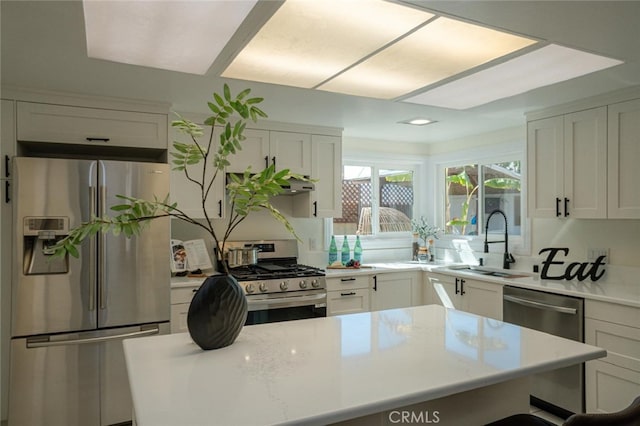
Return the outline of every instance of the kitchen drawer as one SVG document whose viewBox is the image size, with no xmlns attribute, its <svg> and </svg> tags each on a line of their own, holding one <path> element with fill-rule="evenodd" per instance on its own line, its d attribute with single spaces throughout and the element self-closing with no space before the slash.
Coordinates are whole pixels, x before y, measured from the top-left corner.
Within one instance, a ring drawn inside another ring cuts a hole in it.
<svg viewBox="0 0 640 426">
<path fill-rule="evenodd" d="M 330 316 L 355 313 L 366 312 L 370 311 L 369 288 L 365 289 L 348 289 L 340 291 L 331 291 L 327 292 L 327 315 Z"/>
<path fill-rule="evenodd" d="M 337 278 L 326 278 L 327 291 L 333 291 L 347 289 L 368 289 L 370 286 L 370 275 L 356 275 L 352 276 L 348 276 Z"/>
<path fill-rule="evenodd" d="M 591 300 L 585 300 L 585 318 L 591 318 L 634 327 L 640 327 L 640 308 L 635 308 L 630 306 Z"/>
<path fill-rule="evenodd" d="M 607 350 L 607 357 L 600 360 L 625 368 L 640 372 L 640 328 L 603 321 L 590 318 L 585 318 L 585 343 L 600 347 Z"/>
<path fill-rule="evenodd" d="M 17 102 L 17 141 L 36 142 L 44 142 L 101 146 L 109 146 L 143 148 L 151 148 L 163 150 L 168 149 L 168 116 L 163 114 L 122 111 L 108 109 L 90 108 L 23 102 Z"/>
<path fill-rule="evenodd" d="M 171 291 L 171 305 L 176 304 L 185 303 L 189 304 L 198 288 L 199 287 L 183 287 L 181 288 L 173 288 Z"/>
<path fill-rule="evenodd" d="M 640 395 L 640 372 L 627 369 L 599 360 L 587 361 L 585 368 L 586 408 L 586 412 L 598 413 L 599 412 L 615 412 L 626 408 L 637 395 Z"/>
</svg>

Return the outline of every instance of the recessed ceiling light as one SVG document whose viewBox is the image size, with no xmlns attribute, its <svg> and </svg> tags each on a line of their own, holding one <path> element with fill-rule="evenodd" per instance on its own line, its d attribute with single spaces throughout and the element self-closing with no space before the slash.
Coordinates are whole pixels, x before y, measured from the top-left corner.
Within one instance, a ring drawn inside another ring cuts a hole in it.
<svg viewBox="0 0 640 426">
<path fill-rule="evenodd" d="M 552 44 L 497 65 L 435 88 L 404 100 L 406 102 L 456 109 L 467 109 L 500 99 L 526 92 L 533 89 L 564 81 L 623 63 L 622 61 Z"/>
<path fill-rule="evenodd" d="M 416 117 L 411 119 L 399 121 L 398 123 L 403 124 L 407 124 L 419 126 L 436 123 L 438 121 L 425 118 Z"/>
<path fill-rule="evenodd" d="M 203 76 L 258 0 L 226 1 L 107 1 L 83 0 L 88 57 L 202 75 Z"/>
</svg>

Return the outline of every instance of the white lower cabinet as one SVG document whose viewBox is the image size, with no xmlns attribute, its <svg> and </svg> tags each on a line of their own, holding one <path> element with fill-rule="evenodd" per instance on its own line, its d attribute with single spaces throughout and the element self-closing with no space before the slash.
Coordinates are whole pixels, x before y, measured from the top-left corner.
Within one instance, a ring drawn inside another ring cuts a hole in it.
<svg viewBox="0 0 640 426">
<path fill-rule="evenodd" d="M 356 276 L 350 276 L 335 278 L 326 278 L 327 292 L 327 315 L 330 316 L 370 311 L 370 300 L 369 296 L 371 275 L 358 275 Z"/>
<path fill-rule="evenodd" d="M 502 320 L 502 285 L 495 283 L 482 281 L 436 273 L 428 273 L 426 276 L 428 280 L 430 288 L 427 290 L 432 293 L 431 302 L 448 307 L 495 319 Z"/>
<path fill-rule="evenodd" d="M 607 357 L 587 362 L 585 370 L 586 396 L 586 412 L 613 412 L 621 410 L 628 406 L 633 399 L 640 394 L 640 309 L 626 306 L 590 300 L 585 300 L 585 343 L 607 349 Z"/>
<path fill-rule="evenodd" d="M 199 284 L 192 287 L 187 287 L 173 288 L 171 291 L 171 333 L 180 333 L 188 331 L 187 324 L 187 316 L 190 303 L 194 295 L 198 288 Z"/>
<path fill-rule="evenodd" d="M 371 311 L 409 307 L 422 304 L 422 272 L 400 272 L 398 273 L 389 273 L 377 274 L 372 277 L 373 281 L 371 291 Z"/>
</svg>

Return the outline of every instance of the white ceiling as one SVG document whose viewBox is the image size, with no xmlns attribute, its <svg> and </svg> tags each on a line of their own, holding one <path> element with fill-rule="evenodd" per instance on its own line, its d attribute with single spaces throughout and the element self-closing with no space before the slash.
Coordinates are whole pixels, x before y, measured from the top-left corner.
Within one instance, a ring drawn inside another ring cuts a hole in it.
<svg viewBox="0 0 640 426">
<path fill-rule="evenodd" d="M 86 58 L 82 1 L 2 1 L 1 5 L 1 78 L 2 84 L 60 91 L 168 102 L 179 111 L 207 112 L 206 104 L 213 91 L 219 91 L 226 80 L 236 92 L 250 86 L 254 95 L 266 98 L 263 108 L 271 120 L 295 123 L 342 127 L 346 137 L 425 143 L 441 142 L 523 124 L 526 112 L 640 84 L 640 1 L 409 1 L 432 10 L 555 43 L 623 60 L 626 64 L 464 111 L 460 111 L 343 95 L 333 93 L 218 78 L 215 65 L 205 77 Z M 425 116 L 439 122 L 425 127 L 415 127 L 396 123 L 417 116 Z"/>
</svg>

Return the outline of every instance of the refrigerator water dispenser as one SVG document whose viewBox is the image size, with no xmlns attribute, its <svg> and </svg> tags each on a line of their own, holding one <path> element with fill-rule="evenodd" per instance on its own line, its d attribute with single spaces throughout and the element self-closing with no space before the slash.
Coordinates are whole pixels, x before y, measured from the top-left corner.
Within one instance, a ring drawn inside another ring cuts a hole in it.
<svg viewBox="0 0 640 426">
<path fill-rule="evenodd" d="M 68 254 L 63 257 L 53 257 L 54 252 L 51 248 L 60 240 L 67 236 L 69 231 L 69 218 L 65 217 L 24 217 L 23 236 L 24 240 L 23 267 L 25 275 L 61 274 L 68 273 Z"/>
</svg>

